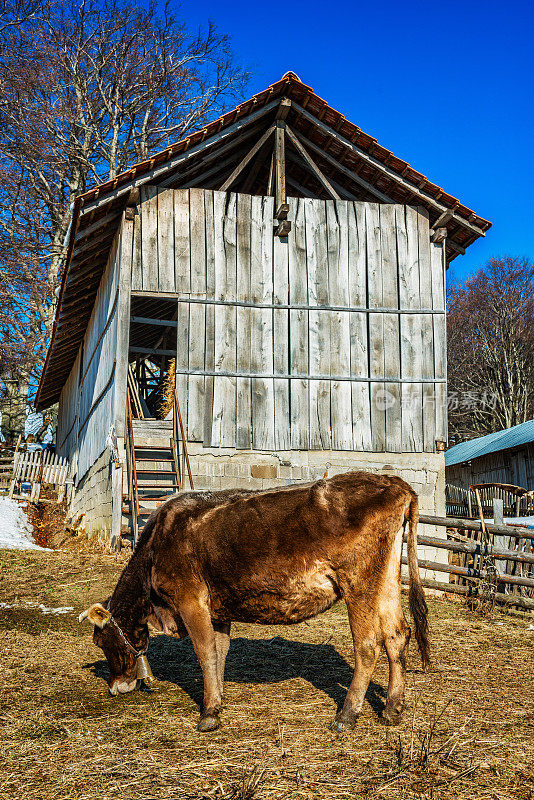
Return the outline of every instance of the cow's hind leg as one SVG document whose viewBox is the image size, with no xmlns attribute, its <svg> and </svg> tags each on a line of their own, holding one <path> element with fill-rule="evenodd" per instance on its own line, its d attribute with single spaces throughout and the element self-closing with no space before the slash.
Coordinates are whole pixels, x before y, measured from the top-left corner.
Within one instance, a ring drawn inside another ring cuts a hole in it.
<svg viewBox="0 0 534 800">
<path fill-rule="evenodd" d="M 400 723 L 404 705 L 404 700 L 406 676 L 406 662 L 410 633 L 410 629 L 403 614 L 399 599 L 398 607 L 395 614 L 388 616 L 384 621 L 382 627 L 386 652 L 389 663 L 389 678 L 386 705 L 382 713 L 382 722 L 387 725 L 395 725 Z"/>
<path fill-rule="evenodd" d="M 331 725 L 332 730 L 339 732 L 350 730 L 354 727 L 361 712 L 364 700 L 382 645 L 382 641 L 378 614 L 369 608 L 367 603 L 355 601 L 346 593 L 345 598 L 354 645 L 355 665 L 354 674 L 342 709 L 337 715 L 335 720 Z"/>
<path fill-rule="evenodd" d="M 230 624 L 218 623 L 214 623 L 215 640 L 217 656 L 217 673 L 220 693 L 222 698 L 224 687 L 224 675 L 226 659 L 230 645 Z"/>
<path fill-rule="evenodd" d="M 215 633 L 208 608 L 198 600 L 180 608 L 180 613 L 189 634 L 203 673 L 204 683 L 204 696 L 200 720 L 197 727 L 199 731 L 206 732 L 217 729 L 220 724 L 219 716 L 221 704 L 221 692 L 217 667 L 218 663 Z"/>
</svg>

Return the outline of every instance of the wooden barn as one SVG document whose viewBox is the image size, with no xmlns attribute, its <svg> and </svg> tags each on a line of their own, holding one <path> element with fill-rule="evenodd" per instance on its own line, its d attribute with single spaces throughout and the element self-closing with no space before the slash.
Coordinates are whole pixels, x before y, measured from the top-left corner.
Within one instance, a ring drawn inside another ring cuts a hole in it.
<svg viewBox="0 0 534 800">
<path fill-rule="evenodd" d="M 443 513 L 446 428 L 445 271 L 448 263 L 484 233 L 491 225 L 332 109 L 291 72 L 281 80 L 192 135 L 76 199 L 68 242 L 68 254 L 50 347 L 38 391 L 38 408 L 59 402 L 57 449 L 71 461 L 74 483 L 71 514 L 84 513 L 87 531 L 106 533 L 115 540 L 135 527 L 159 501 L 182 488 L 269 487 L 357 468 L 400 473 L 420 492 L 422 509 Z"/>
</svg>

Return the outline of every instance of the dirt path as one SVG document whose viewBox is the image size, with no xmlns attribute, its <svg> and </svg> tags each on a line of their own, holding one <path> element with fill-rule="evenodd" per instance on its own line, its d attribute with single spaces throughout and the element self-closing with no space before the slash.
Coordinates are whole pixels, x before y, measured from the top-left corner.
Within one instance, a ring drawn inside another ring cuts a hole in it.
<svg viewBox="0 0 534 800">
<path fill-rule="evenodd" d="M 352 735 L 336 736 L 327 729 L 351 677 L 352 647 L 343 605 L 306 624 L 290 627 L 235 626 L 227 664 L 226 703 L 221 730 L 207 736 L 196 733 L 197 705 L 201 695 L 201 674 L 188 639 L 180 642 L 161 636 L 152 639 L 148 655 L 157 681 L 157 691 L 110 698 L 103 679 L 107 670 L 100 651 L 92 644 L 90 627 L 77 624 L 77 613 L 92 602 L 107 598 L 125 561 L 119 556 L 72 553 L 0 552 L 0 601 L 13 607 L 0 606 L 0 797 L 19 800 L 136 798 L 238 798 L 347 800 L 355 798 L 534 798 L 534 683 L 532 618 L 497 616 L 488 623 L 459 605 L 437 600 L 430 602 L 434 664 L 431 672 L 423 673 L 414 647 L 409 660 L 407 711 L 401 727 L 387 730 L 377 722 L 388 677 L 385 658 L 381 657 L 361 720 Z M 54 615 L 37 609 L 39 603 L 46 609 L 72 607 L 75 611 Z"/>
</svg>

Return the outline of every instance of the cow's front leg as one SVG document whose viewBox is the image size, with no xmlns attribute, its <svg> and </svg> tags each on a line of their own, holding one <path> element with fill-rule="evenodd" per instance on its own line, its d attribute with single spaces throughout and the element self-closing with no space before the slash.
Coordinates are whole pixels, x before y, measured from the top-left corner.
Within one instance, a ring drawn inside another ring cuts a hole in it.
<svg viewBox="0 0 534 800">
<path fill-rule="evenodd" d="M 204 694 L 200 720 L 197 726 L 198 730 L 204 732 L 212 731 L 219 727 L 220 721 L 219 717 L 222 695 L 217 668 L 217 653 L 215 632 L 212 624 L 208 606 L 199 602 L 194 602 L 180 608 L 180 613 L 189 634 L 203 673 L 204 685 Z"/>
</svg>

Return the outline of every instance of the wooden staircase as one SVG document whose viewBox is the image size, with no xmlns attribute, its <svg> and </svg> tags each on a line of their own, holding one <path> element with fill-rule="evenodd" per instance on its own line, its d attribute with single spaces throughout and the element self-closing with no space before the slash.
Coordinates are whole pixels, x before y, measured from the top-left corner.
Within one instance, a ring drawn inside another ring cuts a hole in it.
<svg viewBox="0 0 534 800">
<path fill-rule="evenodd" d="M 132 418 L 130 399 L 128 394 L 127 401 L 127 429 L 126 433 L 127 485 L 123 487 L 122 520 L 122 537 L 131 538 L 136 542 L 140 531 L 154 509 L 184 488 L 182 477 L 186 465 L 189 476 L 189 485 L 193 488 L 187 450 L 183 443 L 183 431 L 179 409 L 176 402 L 172 420 L 138 419 Z M 180 464 L 180 443 L 182 447 L 182 468 Z"/>
<path fill-rule="evenodd" d="M 138 499 L 137 520 L 139 530 L 144 525 L 150 513 L 162 503 L 181 489 L 180 477 L 177 473 L 170 442 L 167 446 L 161 445 L 142 444 L 146 440 L 145 431 L 139 429 L 135 435 L 133 448 L 137 478 L 137 495 Z M 123 532 L 129 535 L 134 535 L 134 510 L 130 501 L 129 493 L 123 493 Z"/>
</svg>

